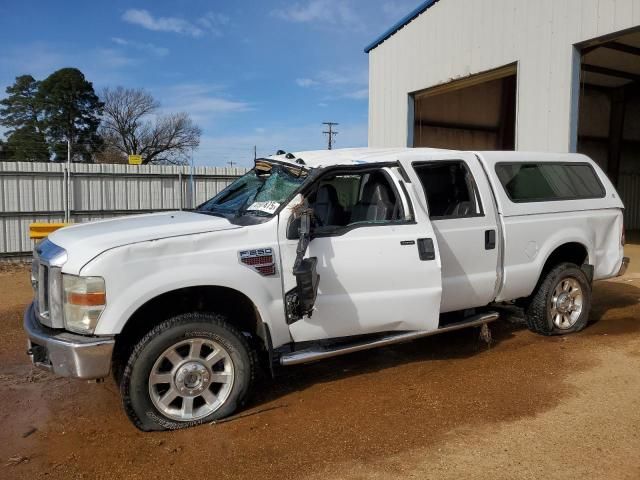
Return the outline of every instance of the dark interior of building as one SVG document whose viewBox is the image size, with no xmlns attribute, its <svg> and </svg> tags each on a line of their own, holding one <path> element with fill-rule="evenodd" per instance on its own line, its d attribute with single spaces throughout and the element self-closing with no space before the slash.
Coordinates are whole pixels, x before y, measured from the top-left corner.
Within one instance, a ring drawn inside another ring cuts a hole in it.
<svg viewBox="0 0 640 480">
<path fill-rule="evenodd" d="M 578 151 L 587 154 L 596 161 L 608 174 L 613 183 L 619 186 L 630 175 L 640 173 L 640 32 L 636 32 L 592 42 L 582 49 L 578 134 Z"/>
<path fill-rule="evenodd" d="M 413 146 L 418 147 L 427 147 L 469 150 L 513 150 L 515 145 L 516 97 L 517 78 L 515 65 L 510 66 L 418 92 L 414 96 L 414 127 Z"/>
</svg>

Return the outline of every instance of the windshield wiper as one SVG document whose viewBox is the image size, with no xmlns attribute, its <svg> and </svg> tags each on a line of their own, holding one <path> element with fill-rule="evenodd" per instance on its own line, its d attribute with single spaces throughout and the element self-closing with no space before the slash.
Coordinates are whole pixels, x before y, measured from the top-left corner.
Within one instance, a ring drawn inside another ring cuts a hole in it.
<svg viewBox="0 0 640 480">
<path fill-rule="evenodd" d="M 240 216 L 244 216 L 245 214 L 249 214 L 249 212 L 252 212 L 251 215 L 260 216 L 268 216 L 273 215 L 266 212 L 265 212 L 261 210 L 248 209 L 241 212 L 240 211 Z"/>
<path fill-rule="evenodd" d="M 218 212 L 210 210 L 193 210 L 194 213 L 198 213 L 208 215 L 221 217 L 224 218 L 228 218 L 226 217 L 228 216 L 221 212 Z"/>
</svg>

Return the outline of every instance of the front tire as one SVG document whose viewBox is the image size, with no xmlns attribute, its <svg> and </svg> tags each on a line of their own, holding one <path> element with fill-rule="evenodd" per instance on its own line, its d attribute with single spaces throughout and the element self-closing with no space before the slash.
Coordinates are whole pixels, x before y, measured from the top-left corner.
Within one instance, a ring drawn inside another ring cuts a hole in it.
<svg viewBox="0 0 640 480">
<path fill-rule="evenodd" d="M 153 328 L 135 346 L 123 371 L 120 387 L 124 409 L 134 425 L 142 431 L 164 430 L 184 428 L 223 418 L 230 415 L 245 401 L 253 382 L 256 367 L 255 354 L 242 334 L 227 322 L 223 316 L 215 314 L 191 313 L 179 315 L 164 321 Z"/>
<path fill-rule="evenodd" d="M 544 335 L 559 335 L 577 332 L 581 330 L 587 325 L 591 306 L 591 286 L 584 272 L 576 265 L 572 263 L 562 263 L 550 270 L 543 279 L 530 299 L 530 303 L 525 311 L 525 319 L 530 331 Z"/>
</svg>

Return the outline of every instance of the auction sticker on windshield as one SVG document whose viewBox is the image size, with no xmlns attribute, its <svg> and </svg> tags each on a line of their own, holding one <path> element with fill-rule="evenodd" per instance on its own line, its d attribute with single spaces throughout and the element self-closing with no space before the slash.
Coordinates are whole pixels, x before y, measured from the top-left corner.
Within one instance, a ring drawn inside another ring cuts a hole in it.
<svg viewBox="0 0 640 480">
<path fill-rule="evenodd" d="M 265 202 L 255 202 L 248 207 L 247 211 L 261 211 L 266 213 L 273 214 L 277 210 L 280 205 L 280 203 L 272 201 L 267 201 Z"/>
</svg>

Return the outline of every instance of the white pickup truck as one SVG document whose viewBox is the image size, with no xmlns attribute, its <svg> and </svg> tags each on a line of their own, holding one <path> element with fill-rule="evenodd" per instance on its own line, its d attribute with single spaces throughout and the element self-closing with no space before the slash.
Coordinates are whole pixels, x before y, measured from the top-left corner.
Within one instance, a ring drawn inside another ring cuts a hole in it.
<svg viewBox="0 0 640 480">
<path fill-rule="evenodd" d="M 588 324 L 592 281 L 622 275 L 629 260 L 623 257 L 623 205 L 611 182 L 595 163 L 583 155 L 503 152 L 469 152 L 405 148 L 401 149 L 352 149 L 279 154 L 257 161 L 252 170 L 192 212 L 181 211 L 127 217 L 68 227 L 55 232 L 35 248 L 32 275 L 35 298 L 23 317 L 33 363 L 59 375 L 96 380 L 112 373 L 120 389 L 125 411 L 136 426 L 143 430 L 173 429 L 215 420 L 232 414 L 247 397 L 257 370 L 297 364 L 472 326 L 481 326 L 499 317 L 491 305 L 513 301 L 524 307 L 526 322 L 532 331 L 546 335 L 576 332 Z"/>
</svg>

